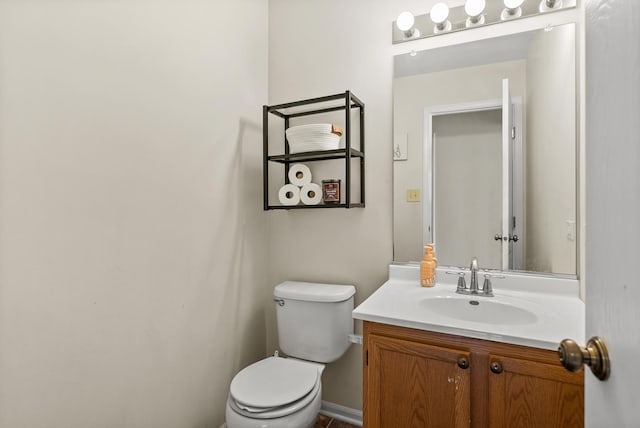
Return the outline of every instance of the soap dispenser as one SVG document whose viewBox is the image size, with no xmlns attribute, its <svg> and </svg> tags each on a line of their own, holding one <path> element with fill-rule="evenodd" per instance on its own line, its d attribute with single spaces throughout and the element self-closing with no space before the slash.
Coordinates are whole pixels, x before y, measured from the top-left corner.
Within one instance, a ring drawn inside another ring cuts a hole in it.
<svg viewBox="0 0 640 428">
<path fill-rule="evenodd" d="M 433 249 L 433 244 L 429 244 L 424 247 L 424 255 L 420 267 L 420 280 L 421 286 L 426 287 L 431 287 L 435 285 L 435 276 L 437 264 L 437 260 Z"/>
</svg>

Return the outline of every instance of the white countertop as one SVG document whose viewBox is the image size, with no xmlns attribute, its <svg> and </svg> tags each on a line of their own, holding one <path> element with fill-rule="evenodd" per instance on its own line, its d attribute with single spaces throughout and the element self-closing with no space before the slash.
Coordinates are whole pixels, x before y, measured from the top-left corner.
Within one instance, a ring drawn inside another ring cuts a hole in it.
<svg viewBox="0 0 640 428">
<path fill-rule="evenodd" d="M 439 268 L 435 287 L 421 287 L 419 283 L 419 265 L 398 265 L 392 264 L 388 281 L 357 307 L 353 310 L 353 318 L 363 320 L 411 328 L 552 350 L 556 350 L 562 339 L 569 338 L 584 344 L 585 326 L 585 307 L 579 296 L 579 285 L 577 279 L 550 277 L 533 277 L 528 275 L 506 274 L 506 279 L 492 279 L 495 297 L 467 296 L 456 294 L 456 275 L 446 275 L 444 269 Z M 477 300 L 481 306 L 483 301 L 490 301 L 525 309 L 535 314 L 537 319 L 533 322 L 517 324 L 479 322 L 463 320 L 432 312 L 425 308 L 422 303 L 425 299 L 434 298 L 464 298 Z M 483 278 L 481 273 L 478 278 L 481 286 Z M 470 276 L 467 272 L 467 285 Z"/>
</svg>

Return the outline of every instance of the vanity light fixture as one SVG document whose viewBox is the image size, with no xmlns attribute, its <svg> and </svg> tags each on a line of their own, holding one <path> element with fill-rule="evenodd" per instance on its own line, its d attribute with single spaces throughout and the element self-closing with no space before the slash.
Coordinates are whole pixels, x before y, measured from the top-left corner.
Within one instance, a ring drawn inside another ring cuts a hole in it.
<svg viewBox="0 0 640 428">
<path fill-rule="evenodd" d="M 465 12 L 468 16 L 465 22 L 465 27 L 469 28 L 476 25 L 481 25 L 485 23 L 485 16 L 483 15 L 486 5 L 486 0 L 467 0 L 464 6 Z"/>
<path fill-rule="evenodd" d="M 556 10 L 562 7 L 562 0 L 541 0 L 539 7 L 539 10 L 542 14 L 542 12 L 546 12 L 554 10 Z"/>
<path fill-rule="evenodd" d="M 404 38 L 409 38 L 416 37 L 420 35 L 419 31 L 414 27 L 415 20 L 414 16 L 411 12 L 405 11 L 398 16 L 396 21 L 396 25 L 398 29 L 404 33 Z"/>
<path fill-rule="evenodd" d="M 449 7 L 443 2 L 438 2 L 432 6 L 429 14 L 432 21 L 435 25 L 433 31 L 435 34 L 443 32 L 451 31 L 452 27 L 452 23 L 448 20 L 449 12 Z"/>
<path fill-rule="evenodd" d="M 504 5 L 506 7 L 502 10 L 500 18 L 504 21 L 509 19 L 518 18 L 522 16 L 522 11 L 521 7 L 524 1 L 525 0 L 504 0 Z"/>
<path fill-rule="evenodd" d="M 578 0 L 456 0 L 457 6 L 448 7 L 448 3 L 455 3 L 451 1 L 435 0 L 428 12 L 423 14 L 415 15 L 411 12 L 402 12 L 392 24 L 392 40 L 393 44 L 414 41 L 420 39 L 443 35 L 501 23 L 507 21 L 527 18 L 569 9 L 577 7 Z"/>
</svg>

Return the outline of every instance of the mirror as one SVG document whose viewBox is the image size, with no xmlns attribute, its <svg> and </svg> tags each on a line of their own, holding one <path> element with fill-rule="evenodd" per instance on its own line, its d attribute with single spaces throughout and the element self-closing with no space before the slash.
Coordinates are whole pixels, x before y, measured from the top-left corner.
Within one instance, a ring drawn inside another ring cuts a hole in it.
<svg viewBox="0 0 640 428">
<path fill-rule="evenodd" d="M 434 242 L 440 266 L 468 266 L 472 257 L 477 256 L 481 267 L 502 270 L 577 275 L 577 195 L 576 44 L 574 23 L 555 27 L 396 56 L 394 60 L 394 262 L 421 261 L 423 245 Z"/>
</svg>

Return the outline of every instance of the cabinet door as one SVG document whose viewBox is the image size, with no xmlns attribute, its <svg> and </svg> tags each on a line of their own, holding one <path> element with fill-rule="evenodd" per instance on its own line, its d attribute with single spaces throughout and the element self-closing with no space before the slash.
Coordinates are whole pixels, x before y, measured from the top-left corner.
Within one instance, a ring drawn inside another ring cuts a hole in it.
<svg viewBox="0 0 640 428">
<path fill-rule="evenodd" d="M 503 427 L 507 428 L 516 427 L 522 428 L 533 427 L 557 428 L 584 427 L 584 391 L 583 386 L 584 372 L 570 373 L 561 366 L 490 354 L 489 359 L 490 367 L 486 368 L 489 378 L 489 393 L 487 399 L 489 409 L 490 427 L 495 428 Z"/>
<path fill-rule="evenodd" d="M 470 356 L 468 352 L 372 334 L 368 338 L 368 364 L 365 368 L 365 376 L 368 375 L 365 402 L 365 427 L 370 428 L 466 427 L 470 427 Z"/>
</svg>

